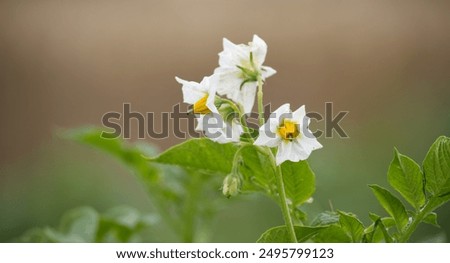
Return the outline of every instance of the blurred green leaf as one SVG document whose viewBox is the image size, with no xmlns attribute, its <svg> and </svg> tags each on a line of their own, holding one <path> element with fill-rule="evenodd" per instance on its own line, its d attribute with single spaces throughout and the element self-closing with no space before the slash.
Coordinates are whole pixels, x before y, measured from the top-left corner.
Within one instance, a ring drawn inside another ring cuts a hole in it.
<svg viewBox="0 0 450 263">
<path fill-rule="evenodd" d="M 154 225 L 158 222 L 158 218 L 152 215 L 143 215 L 135 208 L 125 206 L 121 206 L 110 209 L 102 215 L 96 237 L 96 242 L 128 242 L 142 230 L 147 227 Z"/>
<path fill-rule="evenodd" d="M 145 181 L 154 182 L 158 180 L 160 171 L 157 167 L 150 165 L 144 156 L 150 153 L 156 154 L 156 150 L 152 147 L 148 145 L 127 145 L 117 138 L 105 138 L 101 129 L 93 127 L 85 127 L 66 131 L 61 133 L 62 137 L 90 145 L 105 151 L 118 158 L 131 168 L 137 172 Z"/>
<path fill-rule="evenodd" d="M 49 228 L 34 228 L 29 230 L 15 240 L 14 241 L 25 243 L 53 243 L 58 242 L 58 240 L 54 238 L 53 230 Z"/>
<path fill-rule="evenodd" d="M 340 218 L 339 221 L 343 230 L 344 230 L 354 243 L 361 242 L 363 233 L 364 231 L 364 225 L 357 218 L 354 214 L 342 212 L 343 211 L 339 211 Z"/>
<path fill-rule="evenodd" d="M 417 211 L 420 207 L 424 205 L 425 201 L 425 196 L 424 192 L 423 183 L 424 178 L 422 173 L 418 164 L 408 157 L 401 154 L 395 149 L 394 153 L 394 157 L 390 165 L 388 172 L 388 180 L 391 186 L 401 194 Z"/>
<path fill-rule="evenodd" d="M 369 185 L 381 205 L 394 219 L 396 223 L 397 228 L 399 232 L 402 232 L 404 227 L 408 224 L 408 216 L 405 208 L 401 201 L 387 190 L 377 185 Z"/>
<path fill-rule="evenodd" d="M 60 232 L 70 236 L 76 236 L 85 242 L 94 242 L 95 240 L 100 218 L 99 214 L 93 209 L 89 207 L 83 207 L 75 209 L 69 211 L 64 214 L 61 220 L 60 228 Z"/>
<path fill-rule="evenodd" d="M 132 239 L 138 236 L 143 229 L 153 226 L 156 222 L 156 217 L 148 215 L 143 215 L 133 208 L 127 207 L 119 207 L 109 210 L 104 214 L 100 214 L 92 208 L 88 207 L 81 207 L 67 211 L 61 219 L 59 227 L 55 229 L 48 227 L 39 229 L 39 228 L 27 232 L 17 240 L 23 242 L 54 242 L 75 243 L 84 242 L 82 243 L 103 242 L 123 242 L 138 241 L 139 238 Z"/>
<path fill-rule="evenodd" d="M 180 241 L 191 242 L 195 239 L 194 230 L 199 225 L 207 226 L 212 217 L 217 211 L 216 204 L 220 186 L 221 178 L 212 176 L 211 173 L 222 173 L 227 170 L 231 169 L 231 160 L 237 147 L 231 144 L 219 144 L 206 139 L 193 139 L 173 147 L 156 157 L 156 149 L 147 144 L 129 144 L 118 138 L 106 138 L 100 128 L 82 128 L 63 132 L 62 137 L 87 144 L 105 151 L 117 158 L 134 171 L 146 185 L 153 204 L 162 218 L 161 222 L 167 224 L 180 239 Z M 101 236 L 99 240 L 128 240 L 134 230 L 123 225 L 119 225 L 115 223 L 107 227 L 114 227 L 114 234 L 110 231 Z M 231 157 L 224 157 L 227 152 Z M 129 213 L 127 217 L 134 216 Z M 206 167 L 212 169 L 202 169 Z"/>
<path fill-rule="evenodd" d="M 440 197 L 450 195 L 450 138 L 442 136 L 435 141 L 429 150 L 427 154 L 423 163 L 423 167 L 426 181 L 426 190 L 434 197 Z"/>
<path fill-rule="evenodd" d="M 313 172 L 307 162 L 308 161 L 301 161 L 297 162 L 285 161 L 281 166 L 286 194 L 293 207 L 300 205 L 306 201 L 311 197 L 315 190 L 315 177 Z"/>
<path fill-rule="evenodd" d="M 286 226 L 280 226 L 274 227 L 269 229 L 261 235 L 261 236 L 257 241 L 257 243 L 289 243 L 291 239 L 290 238 Z M 297 226 L 293 226 L 299 243 L 304 242 L 312 238 L 316 235 L 321 231 L 327 227 L 317 227 Z"/>
<path fill-rule="evenodd" d="M 132 207 L 126 206 L 120 206 L 112 208 L 107 211 L 102 215 L 102 219 L 113 222 L 118 225 L 132 229 L 137 227 L 140 225 L 152 225 L 156 223 L 159 219 L 152 215 L 143 215 L 136 209 Z"/>
</svg>

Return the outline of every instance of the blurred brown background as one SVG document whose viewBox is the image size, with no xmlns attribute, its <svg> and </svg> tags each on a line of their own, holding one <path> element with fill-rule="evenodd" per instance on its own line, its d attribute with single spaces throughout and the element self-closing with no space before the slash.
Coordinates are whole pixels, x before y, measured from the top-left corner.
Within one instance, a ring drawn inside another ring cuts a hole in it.
<svg viewBox="0 0 450 263">
<path fill-rule="evenodd" d="M 217 65 L 223 36 L 236 43 L 247 43 L 256 33 L 268 43 L 269 51 L 265 64 L 276 69 L 278 73 L 267 81 L 264 98 L 276 107 L 288 101 L 294 107 L 306 104 L 308 111 L 324 112 L 324 102 L 333 102 L 335 111 L 351 111 L 341 124 L 351 138 L 318 139 L 326 147 L 312 155 L 311 162 L 318 179 L 316 210 L 327 209 L 329 199 L 335 208 L 353 211 L 367 219 L 368 210 L 381 211 L 366 185 L 372 183 L 387 184 L 385 176 L 394 146 L 420 163 L 432 142 L 440 135 L 450 135 L 450 1 L 162 1 L 2 1 L 0 6 L 0 241 L 6 241 L 30 227 L 54 224 L 65 209 L 82 204 L 92 204 L 100 209 L 122 202 L 145 208 L 145 195 L 126 170 L 104 155 L 54 137 L 54 129 L 76 127 L 88 124 L 99 125 L 102 115 L 110 110 L 121 111 L 123 102 L 131 103 L 132 110 L 142 112 L 166 112 L 182 99 L 180 88 L 173 76 L 196 81 L 211 73 Z M 253 241 L 264 228 L 282 220 L 278 216 L 249 232 L 247 241 Z M 442 208 L 440 221 L 445 232 L 450 233 L 448 206 Z M 146 140 L 164 149 L 180 141 L 172 137 L 162 140 Z M 250 223 L 258 211 L 245 208 L 235 221 L 247 216 Z M 423 238 L 439 230 L 423 228 Z M 215 241 L 234 241 L 233 237 L 219 238 Z M 263 207 L 267 200 L 254 201 Z M 233 224 L 233 219 L 227 218 L 222 220 Z M 316 126 L 323 129 L 323 122 Z"/>
</svg>

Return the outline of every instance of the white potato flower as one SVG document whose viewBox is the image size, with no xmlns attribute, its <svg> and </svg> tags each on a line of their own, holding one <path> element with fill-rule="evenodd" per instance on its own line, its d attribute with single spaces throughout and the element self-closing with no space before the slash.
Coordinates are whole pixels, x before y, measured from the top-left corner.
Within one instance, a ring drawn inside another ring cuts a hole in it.
<svg viewBox="0 0 450 263">
<path fill-rule="evenodd" d="M 219 53 L 219 67 L 215 69 L 214 74 L 218 76 L 218 82 L 217 93 L 226 96 L 232 100 L 242 105 L 245 114 L 250 113 L 253 107 L 259 78 L 263 81 L 277 72 L 269 66 L 263 66 L 267 51 L 267 44 L 258 36 L 254 34 L 252 42 L 247 45 L 243 44 L 236 45 L 225 38 L 223 40 L 223 51 Z"/>
<path fill-rule="evenodd" d="M 178 83 L 182 84 L 183 102 L 192 105 L 192 111 L 197 117 L 197 122 L 196 131 L 204 131 L 206 136 L 212 140 L 220 143 L 239 142 L 243 130 L 241 125 L 236 120 L 232 119 L 225 121 L 224 120 L 219 111 L 221 105 L 217 105 L 217 101 L 216 92 L 216 82 L 213 76 L 209 77 L 204 77 L 202 81 L 199 83 L 192 81 L 188 81 L 175 77 Z"/>
<path fill-rule="evenodd" d="M 278 147 L 276 158 L 276 164 L 279 165 L 285 161 L 288 160 L 295 162 L 307 159 L 313 150 L 322 148 L 322 146 L 317 140 L 309 129 L 308 127 L 310 120 L 306 115 L 305 106 L 302 106 L 294 112 L 291 111 L 290 104 L 286 103 L 273 112 L 268 120 L 259 130 L 259 136 L 254 144 L 259 146 Z"/>
</svg>

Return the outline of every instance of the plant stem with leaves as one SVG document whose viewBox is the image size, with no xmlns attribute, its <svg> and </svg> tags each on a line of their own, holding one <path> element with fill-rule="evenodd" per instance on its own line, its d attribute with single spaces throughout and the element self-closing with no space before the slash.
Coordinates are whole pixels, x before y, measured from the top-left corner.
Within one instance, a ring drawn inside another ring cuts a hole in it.
<svg viewBox="0 0 450 263">
<path fill-rule="evenodd" d="M 283 176 L 281 166 L 276 165 L 275 157 L 269 148 L 265 148 L 266 150 L 266 154 L 270 158 L 274 171 L 276 177 L 277 191 L 278 191 L 279 201 L 286 226 L 288 232 L 292 243 L 297 243 L 297 238 L 295 233 L 293 221 L 290 212 L 287 201 L 285 188 L 283 180 Z M 260 126 L 264 125 L 264 119 L 263 98 L 263 94 L 262 87 L 263 83 L 261 77 L 258 77 L 258 94 L 257 92 L 258 102 L 259 122 Z"/>
</svg>

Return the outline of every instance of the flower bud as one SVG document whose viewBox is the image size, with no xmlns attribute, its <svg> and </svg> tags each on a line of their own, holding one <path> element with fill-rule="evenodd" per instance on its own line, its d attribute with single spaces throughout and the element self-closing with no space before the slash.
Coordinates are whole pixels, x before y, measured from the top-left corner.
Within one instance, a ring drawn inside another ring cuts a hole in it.
<svg viewBox="0 0 450 263">
<path fill-rule="evenodd" d="M 239 178 L 237 175 L 233 174 L 230 174 L 226 176 L 223 182 L 222 193 L 228 198 L 230 198 L 232 196 L 236 196 L 239 192 L 241 183 Z"/>
<path fill-rule="evenodd" d="M 218 109 L 219 112 L 223 119 L 227 122 L 231 122 L 235 120 L 239 120 L 239 113 L 234 110 L 229 104 L 225 103 L 223 103 Z"/>
</svg>

